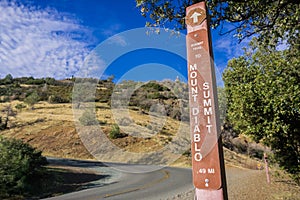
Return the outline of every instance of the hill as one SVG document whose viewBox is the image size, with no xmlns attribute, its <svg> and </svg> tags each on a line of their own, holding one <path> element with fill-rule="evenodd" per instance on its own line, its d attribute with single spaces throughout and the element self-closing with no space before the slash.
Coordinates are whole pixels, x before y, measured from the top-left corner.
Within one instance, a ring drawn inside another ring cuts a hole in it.
<svg viewBox="0 0 300 200">
<path fill-rule="evenodd" d="M 44 156 L 67 158 L 86 159 L 105 161 L 151 164 L 161 164 L 184 167 L 191 167 L 187 87 L 185 83 L 170 81 L 141 83 L 130 81 L 125 81 L 116 86 L 111 80 L 77 80 L 77 83 L 90 82 L 82 88 L 88 89 L 91 83 L 95 85 L 94 98 L 89 98 L 88 94 L 78 96 L 84 100 L 79 106 L 73 101 L 75 80 L 69 79 L 59 81 L 52 79 L 14 79 L 3 84 L 0 79 L 0 92 L 1 96 L 0 111 L 0 134 L 5 137 L 20 139 L 42 151 Z M 248 137 L 235 135 L 230 126 L 224 124 L 223 131 L 225 162 L 226 166 L 232 166 L 257 170 L 263 168 L 262 154 L 267 148 L 252 142 Z M 281 177 L 290 181 L 286 175 L 278 177 L 282 172 L 274 167 L 271 171 L 272 175 L 276 177 L 277 182 Z M 27 104 L 26 98 L 30 97 L 35 92 L 39 98 L 31 105 Z M 286 184 L 280 184 L 286 190 L 290 187 Z M 101 130 L 100 136 L 95 130 Z M 124 154 L 118 154 L 120 149 Z"/>
<path fill-rule="evenodd" d="M 177 165 L 190 166 L 189 133 L 188 89 L 186 84 L 178 80 L 174 81 L 167 80 L 162 82 L 151 81 L 146 83 L 130 81 L 124 81 L 116 86 L 112 78 L 105 80 L 73 78 L 62 80 L 56 80 L 52 78 L 42 78 L 36 79 L 32 77 L 13 78 L 8 74 L 4 79 L 0 79 L 0 107 L 2 112 L 1 116 L 3 128 L 1 134 L 8 137 L 18 138 L 43 151 L 45 155 L 58 157 L 92 159 L 91 151 L 97 151 L 83 143 L 84 139 L 80 133 L 80 127 L 85 130 L 90 129 L 92 125 L 99 125 L 103 133 L 115 146 L 126 151 L 136 153 L 144 153 L 150 151 L 159 151 L 165 147 L 176 148 L 174 156 L 181 158 L 177 161 Z M 225 146 L 240 153 L 245 149 L 245 145 L 235 136 L 235 145 L 232 145 L 233 134 L 226 137 Z M 98 159 L 105 160 L 111 160 L 112 156 L 107 152 Z M 29 98 L 34 94 L 38 95 L 34 102 L 28 104 Z M 117 127 L 118 135 L 112 136 L 112 130 Z M 75 103 L 77 99 L 82 101 L 80 106 Z M 183 148 L 178 149 L 178 142 Z M 88 97 L 91 92 L 92 96 Z"/>
</svg>

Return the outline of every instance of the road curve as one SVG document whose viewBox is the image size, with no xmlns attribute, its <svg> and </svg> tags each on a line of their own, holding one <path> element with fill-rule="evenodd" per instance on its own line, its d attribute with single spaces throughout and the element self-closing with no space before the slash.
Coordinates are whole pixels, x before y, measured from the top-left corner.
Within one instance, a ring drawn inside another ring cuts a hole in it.
<svg viewBox="0 0 300 200">
<path fill-rule="evenodd" d="M 104 174 L 110 178 L 89 183 L 86 189 L 79 191 L 55 197 L 47 198 L 47 200 L 97 200 L 101 199 L 110 200 L 144 199 L 151 200 L 167 199 L 182 193 L 193 190 L 191 169 L 167 167 L 155 171 L 144 173 L 130 173 L 122 172 L 110 167 L 108 163 L 95 162 L 91 161 L 84 161 L 64 159 L 48 158 L 50 164 L 76 167 L 80 167 Z M 136 167 L 140 168 L 142 166 L 124 164 L 124 166 L 133 168 Z M 143 166 L 146 171 L 151 171 L 146 169 L 146 168 L 150 166 Z"/>
</svg>

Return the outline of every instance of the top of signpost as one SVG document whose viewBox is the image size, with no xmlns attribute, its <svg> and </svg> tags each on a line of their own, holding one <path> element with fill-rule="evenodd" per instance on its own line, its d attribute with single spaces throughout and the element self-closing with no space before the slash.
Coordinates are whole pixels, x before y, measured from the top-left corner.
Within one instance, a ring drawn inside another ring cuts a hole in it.
<svg viewBox="0 0 300 200">
<path fill-rule="evenodd" d="M 186 21 L 187 29 L 188 33 L 201 29 L 206 28 L 206 20 L 205 22 L 206 16 L 206 8 L 205 3 L 204 1 L 190 6 L 186 8 Z"/>
</svg>

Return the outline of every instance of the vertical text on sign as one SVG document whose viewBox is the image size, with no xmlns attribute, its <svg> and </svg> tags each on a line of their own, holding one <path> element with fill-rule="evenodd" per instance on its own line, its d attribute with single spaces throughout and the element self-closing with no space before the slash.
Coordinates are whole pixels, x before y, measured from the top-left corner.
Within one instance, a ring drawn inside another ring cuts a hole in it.
<svg viewBox="0 0 300 200">
<path fill-rule="evenodd" d="M 193 159 L 198 162 L 202 160 L 202 156 L 200 146 L 201 137 L 199 119 L 199 110 L 200 110 L 198 102 L 198 92 L 199 94 L 198 85 L 198 75 L 197 64 L 191 64 L 189 68 L 190 84 L 190 88 L 192 105 L 191 110 L 192 118 L 194 126 L 192 128 L 193 132 L 192 136 L 193 140 L 193 146 L 194 154 Z"/>
<path fill-rule="evenodd" d="M 203 103 L 204 115 L 206 119 L 206 123 L 207 133 L 210 134 L 212 129 L 212 125 L 211 121 L 213 112 L 212 108 L 212 104 L 211 93 L 210 86 L 209 82 L 204 82 L 203 85 Z"/>
</svg>

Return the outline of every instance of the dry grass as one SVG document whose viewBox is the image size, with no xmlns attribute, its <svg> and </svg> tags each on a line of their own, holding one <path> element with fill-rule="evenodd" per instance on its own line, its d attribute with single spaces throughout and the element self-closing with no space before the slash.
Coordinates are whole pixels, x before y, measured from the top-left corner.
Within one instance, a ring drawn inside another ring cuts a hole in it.
<svg viewBox="0 0 300 200">
<path fill-rule="evenodd" d="M 50 104 L 45 102 L 41 102 L 33 106 L 36 109 L 24 109 L 18 112 L 15 117 L 10 117 L 9 129 L 0 132 L 2 136 L 21 139 L 42 151 L 45 156 L 50 156 L 67 158 L 88 159 L 95 159 L 87 149 L 83 142 L 87 138 L 83 138 L 79 131 L 82 129 L 88 132 L 95 127 L 76 127 L 76 121 L 73 116 L 72 104 Z M 128 112 L 120 111 L 114 114 L 107 104 L 103 103 L 96 103 L 96 113 L 97 119 L 101 122 L 100 126 L 108 141 L 112 142 L 117 147 L 131 153 L 144 153 L 163 150 L 164 147 L 175 141 L 177 136 L 186 137 L 189 141 L 189 129 L 188 124 L 177 121 L 170 118 L 163 118 L 159 116 L 151 116 L 145 113 L 142 113 L 135 109 Z M 299 191 L 288 176 L 280 171 L 276 171 L 271 168 L 272 182 L 271 187 L 267 185 L 263 186 L 265 191 L 272 195 L 272 199 L 298 199 Z M 225 159 L 226 166 L 232 166 L 242 168 L 255 169 L 261 161 L 250 159 L 249 157 L 224 149 Z M 127 133 L 127 137 L 116 139 L 108 139 L 108 134 L 111 129 L 111 126 L 116 123 L 120 124 L 121 131 Z M 191 159 L 187 155 L 177 156 L 177 160 L 171 164 L 174 166 L 187 167 L 191 167 Z M 245 192 L 243 195 L 241 191 L 250 191 L 247 189 L 238 191 L 229 188 L 231 195 L 237 199 L 250 199 Z M 14 110 L 16 105 L 23 102 L 15 101 L 9 104 L 5 103 L 0 103 L 0 110 L 4 110 L 6 106 L 11 105 Z M 99 160 L 105 161 L 109 161 L 113 156 L 108 153 L 106 157 L 100 157 Z M 254 185 L 257 181 L 253 179 L 253 184 L 250 186 L 245 184 L 245 187 L 255 189 L 260 186 Z M 99 143 L 99 138 L 92 138 L 91 142 Z M 74 112 L 81 115 L 83 110 L 79 109 Z M 262 172 L 259 181 L 264 181 L 264 176 Z M 171 157 L 176 155 L 164 154 L 165 157 Z M 131 158 L 123 157 L 121 161 L 125 161 Z M 242 184 L 237 183 L 237 187 Z M 120 118 L 123 122 L 119 123 Z M 277 192 L 274 193 L 274 187 Z M 240 198 L 241 195 L 246 198 Z M 230 184 L 232 188 L 234 184 Z M 249 179 L 247 181 L 252 183 Z"/>
<path fill-rule="evenodd" d="M 29 143 L 33 146 L 42 151 L 45 156 L 85 159 L 94 159 L 90 152 L 98 151 L 84 144 L 87 131 L 90 127 L 78 127 L 78 123 L 75 119 L 82 115 L 84 109 L 72 110 L 72 104 L 50 104 L 46 102 L 40 102 L 35 104 L 33 110 L 25 108 L 18 112 L 15 117 L 10 117 L 9 129 L 0 133 L 6 137 L 17 138 Z M 124 151 L 134 153 L 143 153 L 161 151 L 164 147 L 169 145 L 179 137 L 184 138 L 189 141 L 189 128 L 188 124 L 166 117 L 151 115 L 141 112 L 137 109 L 129 110 L 113 110 L 105 103 L 96 103 L 95 107 L 97 119 L 99 120 L 101 129 L 105 136 L 105 140 L 113 144 Z M 229 165 L 255 169 L 260 161 L 251 159 L 249 157 L 224 149 L 225 159 L 225 163 Z M 117 123 L 120 126 L 121 132 L 126 133 L 127 137 L 115 139 L 109 139 L 108 135 L 111 130 L 112 125 Z M 186 155 L 180 156 L 182 152 L 177 156 L 178 160 L 172 164 L 176 166 L 191 166 L 191 159 Z M 0 103 L 0 111 L 10 104 L 14 110 L 16 105 L 23 102 L 14 101 L 12 103 Z M 95 144 L 99 143 L 99 138 L 90 138 L 90 134 L 87 139 Z M 111 157 L 108 152 L 108 156 L 97 158 L 104 161 L 108 161 Z M 81 129 L 85 130 L 84 134 L 79 133 Z M 87 107 L 92 105 L 81 105 Z M 77 113 L 77 117 L 73 116 Z M 185 147 L 189 148 L 189 144 Z"/>
<path fill-rule="evenodd" d="M 89 153 L 82 144 L 74 125 L 73 112 L 72 114 L 71 104 L 49 104 L 44 101 L 34 105 L 34 109 L 24 109 L 17 114 L 16 117 L 11 117 L 9 125 L 9 129 L 2 131 L 2 135 L 9 137 L 20 139 L 30 144 L 43 152 L 44 156 L 51 156 L 71 158 L 92 158 Z M 13 109 L 19 102 L 12 102 L 11 105 Z M 9 104 L 1 104 L 1 109 Z"/>
<path fill-rule="evenodd" d="M 82 141 L 86 138 L 79 132 L 81 129 L 88 130 L 90 127 L 78 127 L 74 115 L 76 112 L 80 117 L 84 109 L 72 110 L 72 104 L 50 104 L 46 102 L 40 102 L 34 105 L 34 110 L 25 108 L 17 112 L 16 117 L 10 117 L 9 129 L 1 131 L 1 135 L 8 137 L 17 138 L 29 143 L 33 146 L 42 151 L 44 155 L 49 156 L 84 159 L 95 159 L 88 150 L 93 151 L 95 150 L 86 147 Z M 188 124 L 166 117 L 151 115 L 141 112 L 137 109 L 129 110 L 113 110 L 105 103 L 96 103 L 95 107 L 97 119 L 101 122 L 99 126 L 106 137 L 105 139 L 124 151 L 135 153 L 143 153 L 159 151 L 173 142 L 179 137 L 189 139 L 189 128 Z M 246 156 L 224 149 L 225 161 L 226 165 L 236 166 L 253 169 L 256 169 L 258 164 L 263 164 L 258 160 L 253 160 Z M 115 139 L 109 139 L 108 135 L 111 130 L 112 125 L 117 123 L 120 126 L 121 132 L 126 133 L 127 137 Z M 180 156 L 176 156 L 180 158 L 172 165 L 181 166 L 191 166 L 191 159 L 186 155 Z M 23 102 L 14 101 L 12 103 L 0 103 L 0 111 L 10 105 L 15 110 L 16 105 Z M 108 155 L 106 162 L 110 158 Z"/>
<path fill-rule="evenodd" d="M 84 109 L 72 110 L 72 104 L 50 104 L 46 102 L 40 102 L 34 105 L 34 109 L 25 108 L 19 111 L 15 117 L 10 117 L 9 125 L 9 129 L 3 131 L 0 133 L 6 137 L 21 139 L 42 151 L 45 156 L 51 156 L 69 158 L 90 159 L 94 158 L 86 148 L 81 139 L 82 135 L 79 134 L 80 127 L 76 127 L 76 117 L 72 114 L 76 112 L 79 117 L 84 111 Z M 121 131 L 127 134 L 127 137 L 115 139 L 109 139 L 113 144 L 125 151 L 136 153 L 140 153 L 153 152 L 161 150 L 173 140 L 175 140 L 179 135 L 184 136 L 189 134 L 183 130 L 183 126 L 187 131 L 188 125 L 184 123 L 181 128 L 179 122 L 168 117 L 154 116 L 131 110 L 124 112 L 119 111 L 116 113 L 112 112 L 108 105 L 104 103 L 96 103 L 96 114 L 97 118 L 100 122 L 100 126 L 104 134 L 108 137 L 111 127 L 115 123 L 120 124 Z M 15 110 L 16 105 L 23 102 L 14 101 L 13 102 L 0 104 L 0 109 L 2 110 L 9 105 Z M 119 123 L 119 119 L 129 120 L 129 123 Z"/>
</svg>

